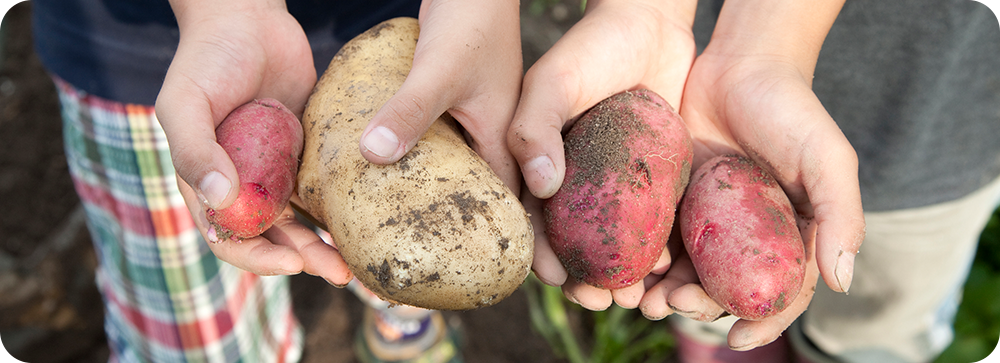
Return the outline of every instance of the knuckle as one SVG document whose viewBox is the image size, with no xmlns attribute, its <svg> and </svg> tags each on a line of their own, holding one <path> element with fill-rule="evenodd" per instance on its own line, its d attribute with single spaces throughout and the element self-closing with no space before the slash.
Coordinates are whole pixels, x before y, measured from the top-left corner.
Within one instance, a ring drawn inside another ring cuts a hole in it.
<svg viewBox="0 0 1000 363">
<path fill-rule="evenodd" d="M 422 128 L 422 124 L 429 118 L 429 111 L 426 102 L 417 95 L 406 95 L 395 99 L 394 101 L 386 104 L 383 111 L 389 119 L 395 121 L 397 125 L 405 128 L 411 133 Z"/>
</svg>

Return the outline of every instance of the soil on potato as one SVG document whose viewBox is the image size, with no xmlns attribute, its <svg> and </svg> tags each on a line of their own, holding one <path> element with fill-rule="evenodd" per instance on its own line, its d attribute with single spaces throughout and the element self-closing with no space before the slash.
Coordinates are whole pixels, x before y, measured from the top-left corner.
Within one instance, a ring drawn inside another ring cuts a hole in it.
<svg viewBox="0 0 1000 363">
<path fill-rule="evenodd" d="M 597 104 L 576 122 L 565 140 L 565 152 L 567 163 L 577 164 L 576 173 L 570 181 L 571 185 L 583 185 L 588 183 L 600 189 L 607 180 L 609 175 L 618 175 L 618 182 L 640 187 L 649 180 L 648 175 L 643 182 L 639 168 L 648 174 L 648 168 L 640 159 L 634 162 L 628 159 L 633 155 L 629 141 L 644 134 L 649 135 L 647 124 L 643 123 L 628 105 L 638 96 L 630 92 L 624 92 Z"/>
<path fill-rule="evenodd" d="M 79 200 L 74 191 L 63 152 L 58 99 L 53 85 L 33 52 L 30 31 L 30 2 L 21 2 L 4 15 L 0 36 L 0 199 L 9 210 L 0 219 L 0 302 L 0 337 L 5 348 L 23 362 L 107 362 L 108 350 L 103 330 L 103 310 L 100 296 L 94 284 L 94 270 L 96 263 Z M 465 331 L 464 354 L 468 362 L 560 362 L 549 346 L 530 326 L 526 296 L 520 291 L 493 307 L 447 315 L 461 320 Z M 305 362 L 355 362 L 352 348 L 354 333 L 361 319 L 362 303 L 350 292 L 332 287 L 321 279 L 303 274 L 292 278 L 292 290 L 296 313 L 306 329 Z M 530 65 L 580 16 L 579 1 L 568 0 L 522 1 L 522 24 L 525 65 Z"/>
</svg>

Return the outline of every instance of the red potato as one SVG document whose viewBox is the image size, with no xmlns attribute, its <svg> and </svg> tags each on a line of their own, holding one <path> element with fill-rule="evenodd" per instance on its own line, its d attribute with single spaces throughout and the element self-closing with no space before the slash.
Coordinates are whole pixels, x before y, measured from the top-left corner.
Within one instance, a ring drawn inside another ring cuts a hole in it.
<svg viewBox="0 0 1000 363">
<path fill-rule="evenodd" d="M 238 197 L 232 205 L 224 209 L 216 210 L 210 208 L 205 212 L 211 225 L 209 233 L 214 233 L 219 240 L 250 238 L 259 235 L 269 228 L 288 202 L 294 188 L 303 142 L 302 126 L 294 114 L 278 101 L 273 99 L 262 99 L 249 102 L 232 111 L 216 129 L 217 140 L 235 164 L 240 182 Z"/>
<path fill-rule="evenodd" d="M 617 289 L 637 283 L 651 271 L 666 245 L 674 221 L 676 208 L 688 182 L 693 154 L 691 137 L 681 118 L 666 101 L 652 91 L 639 90 L 620 93 L 599 103 L 581 117 L 565 136 L 566 172 L 563 184 L 557 193 L 544 203 L 544 214 L 551 247 L 571 276 L 590 285 L 606 289 Z"/>
<path fill-rule="evenodd" d="M 680 207 L 679 220 L 682 237 L 705 292 L 729 313 L 743 319 L 758 320 L 777 314 L 793 301 L 801 289 L 805 273 L 805 251 L 791 203 L 774 178 L 750 159 L 734 154 L 712 158 L 696 170 Z"/>
</svg>

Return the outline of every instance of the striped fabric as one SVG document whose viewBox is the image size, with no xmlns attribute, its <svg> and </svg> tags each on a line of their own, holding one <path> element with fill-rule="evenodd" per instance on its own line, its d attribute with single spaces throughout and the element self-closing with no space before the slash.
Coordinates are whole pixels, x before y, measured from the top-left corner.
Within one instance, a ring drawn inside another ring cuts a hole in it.
<svg viewBox="0 0 1000 363">
<path fill-rule="evenodd" d="M 150 106 L 122 104 L 85 94 L 56 78 L 62 108 L 63 128 L 67 159 L 75 187 L 85 207 L 89 228 L 100 263 L 96 277 L 104 299 L 106 315 L 105 326 L 114 362 L 290 362 L 299 360 L 303 343 L 302 329 L 293 314 L 287 277 L 262 277 L 243 271 L 217 259 L 208 248 L 195 226 L 177 187 L 165 137 Z"/>
</svg>

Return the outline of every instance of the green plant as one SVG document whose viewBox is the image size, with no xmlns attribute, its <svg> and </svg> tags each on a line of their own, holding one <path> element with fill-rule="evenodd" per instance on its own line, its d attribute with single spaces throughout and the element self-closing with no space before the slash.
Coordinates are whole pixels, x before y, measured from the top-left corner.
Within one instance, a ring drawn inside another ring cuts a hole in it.
<svg viewBox="0 0 1000 363">
<path fill-rule="evenodd" d="M 522 287 L 528 296 L 529 310 L 533 328 L 546 339 L 557 355 L 573 363 L 600 362 L 630 363 L 635 362 L 662 362 L 674 351 L 674 339 L 667 329 L 665 322 L 648 321 L 635 310 L 624 309 L 614 305 L 607 310 L 598 312 L 583 311 L 588 323 L 578 328 L 584 332 L 579 335 L 570 323 L 568 311 L 579 311 L 579 307 L 566 301 L 560 288 L 545 285 L 532 274 Z M 589 353 L 584 350 L 584 346 L 590 346 Z M 578 339 L 587 339 L 583 345 Z"/>
</svg>

